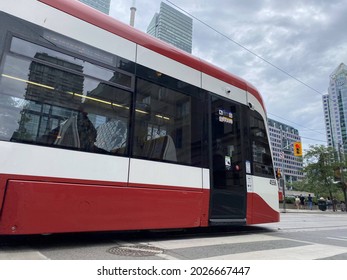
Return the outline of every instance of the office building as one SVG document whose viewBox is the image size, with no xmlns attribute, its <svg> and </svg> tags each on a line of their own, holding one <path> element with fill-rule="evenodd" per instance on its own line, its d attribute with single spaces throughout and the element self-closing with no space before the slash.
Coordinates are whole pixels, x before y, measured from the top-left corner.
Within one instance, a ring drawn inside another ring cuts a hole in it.
<svg viewBox="0 0 347 280">
<path fill-rule="evenodd" d="M 337 151 L 340 147 L 343 152 L 347 154 L 347 133 L 346 129 L 347 117 L 347 68 L 345 64 L 341 63 L 332 73 L 330 76 L 330 80 L 328 90 L 328 94 L 323 96 L 323 106 L 328 146 L 335 148 Z"/>
<path fill-rule="evenodd" d="M 268 123 L 270 135 L 270 143 L 272 148 L 273 154 L 273 161 L 275 170 L 281 169 L 282 178 L 284 178 L 286 182 L 294 182 L 303 179 L 303 164 L 302 157 L 294 156 L 294 148 L 293 146 L 294 142 L 301 142 L 301 138 L 299 134 L 298 130 L 286 124 L 270 119 L 268 119 Z"/>
<path fill-rule="evenodd" d="M 192 33 L 193 23 L 192 18 L 182 13 L 170 6 L 165 3 L 161 2 L 160 7 L 159 13 L 156 13 L 150 23 L 147 29 L 147 33 L 162 40 L 175 46 L 189 53 L 193 52 L 192 51 Z"/>
<path fill-rule="evenodd" d="M 106 14 L 109 14 L 110 6 L 110 1 L 112 0 L 79 0 L 79 1 L 84 3 Z"/>
</svg>

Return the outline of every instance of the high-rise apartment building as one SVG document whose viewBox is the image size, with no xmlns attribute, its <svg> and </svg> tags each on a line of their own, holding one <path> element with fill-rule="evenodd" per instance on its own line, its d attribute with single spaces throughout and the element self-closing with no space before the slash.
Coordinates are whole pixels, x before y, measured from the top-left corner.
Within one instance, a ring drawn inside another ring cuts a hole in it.
<svg viewBox="0 0 347 280">
<path fill-rule="evenodd" d="M 147 28 L 147 33 L 158 38 L 179 48 L 189 53 L 193 52 L 192 51 L 192 33 L 193 23 L 192 18 L 182 13 L 170 6 L 165 3 L 161 2 L 160 7 L 159 13 L 156 13 Z"/>
<path fill-rule="evenodd" d="M 330 95 L 326 94 L 322 96 L 323 100 L 323 107 L 325 124 L 326 130 L 327 142 L 329 147 L 332 147 L 333 145 L 333 138 L 331 122 L 330 115 L 329 104 L 330 104 L 329 100 L 329 96 Z"/>
<path fill-rule="evenodd" d="M 273 158 L 274 166 L 275 170 L 281 170 L 282 177 L 284 177 L 286 182 L 292 182 L 297 181 L 303 179 L 303 162 L 301 157 L 294 156 L 294 150 L 293 146 L 294 142 L 301 142 L 301 138 L 297 129 L 283 123 L 270 119 L 268 119 L 268 123 L 270 135 L 270 142 L 273 152 Z"/>
<path fill-rule="evenodd" d="M 79 0 L 79 1 L 84 3 L 106 14 L 109 14 L 110 6 L 110 1 L 112 0 Z"/>
<path fill-rule="evenodd" d="M 323 105 L 326 128 L 328 146 L 335 148 L 337 150 L 343 147 L 344 152 L 347 153 L 347 132 L 346 128 L 347 120 L 347 68 L 345 64 L 341 63 L 333 72 L 330 76 L 330 81 L 328 89 L 328 94 L 323 96 Z"/>
</svg>

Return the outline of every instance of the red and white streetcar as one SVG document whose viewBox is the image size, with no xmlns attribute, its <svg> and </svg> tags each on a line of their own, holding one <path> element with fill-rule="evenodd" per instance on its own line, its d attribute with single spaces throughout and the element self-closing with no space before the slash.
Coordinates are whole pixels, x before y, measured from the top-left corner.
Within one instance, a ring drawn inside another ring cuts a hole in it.
<svg viewBox="0 0 347 280">
<path fill-rule="evenodd" d="M 231 74 L 120 22 L 77 1 L 71 0 L 19 0 L 0 2 L 0 235 L 47 233 L 185 228 L 279 222 L 278 189 L 274 173 L 264 105 L 261 96 L 251 84 Z"/>
</svg>

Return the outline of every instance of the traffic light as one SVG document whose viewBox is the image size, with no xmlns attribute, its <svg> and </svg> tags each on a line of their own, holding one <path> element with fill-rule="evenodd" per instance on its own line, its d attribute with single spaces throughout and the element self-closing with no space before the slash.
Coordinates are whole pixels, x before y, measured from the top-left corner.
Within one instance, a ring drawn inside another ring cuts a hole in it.
<svg viewBox="0 0 347 280">
<path fill-rule="evenodd" d="M 301 142 L 294 142 L 294 146 L 293 144 L 294 150 L 294 156 L 302 156 L 302 146 Z"/>
<path fill-rule="evenodd" d="M 281 178 L 281 172 L 279 168 L 278 168 L 276 172 L 276 178 L 279 179 Z"/>
</svg>

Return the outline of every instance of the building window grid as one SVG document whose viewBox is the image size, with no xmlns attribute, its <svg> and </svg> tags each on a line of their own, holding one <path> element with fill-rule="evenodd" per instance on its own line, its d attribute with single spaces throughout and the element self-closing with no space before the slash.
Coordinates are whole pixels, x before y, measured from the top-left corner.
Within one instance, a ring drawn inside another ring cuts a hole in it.
<svg viewBox="0 0 347 280">
<path fill-rule="evenodd" d="M 162 2 L 160 8 L 160 12 L 154 15 L 158 17 L 157 22 L 156 31 L 151 30 L 151 34 L 162 40 L 175 46 L 187 52 L 191 53 L 192 47 L 192 27 L 193 23 L 191 18 L 182 13 L 178 11 L 172 7 Z"/>
<path fill-rule="evenodd" d="M 290 176 L 292 180 L 297 180 L 303 178 L 302 166 L 302 162 L 301 158 L 295 157 L 291 148 L 287 149 L 287 151 L 284 151 L 284 157 L 283 162 L 281 157 L 283 150 L 283 138 L 287 139 L 289 143 L 300 141 L 302 141 L 298 133 L 298 130 L 294 128 L 284 124 L 277 122 L 273 120 L 269 119 L 268 124 L 269 124 L 270 138 L 271 143 L 273 151 L 274 161 L 274 167 L 282 169 L 283 166 L 284 170 L 284 174 L 287 176 Z"/>
</svg>

